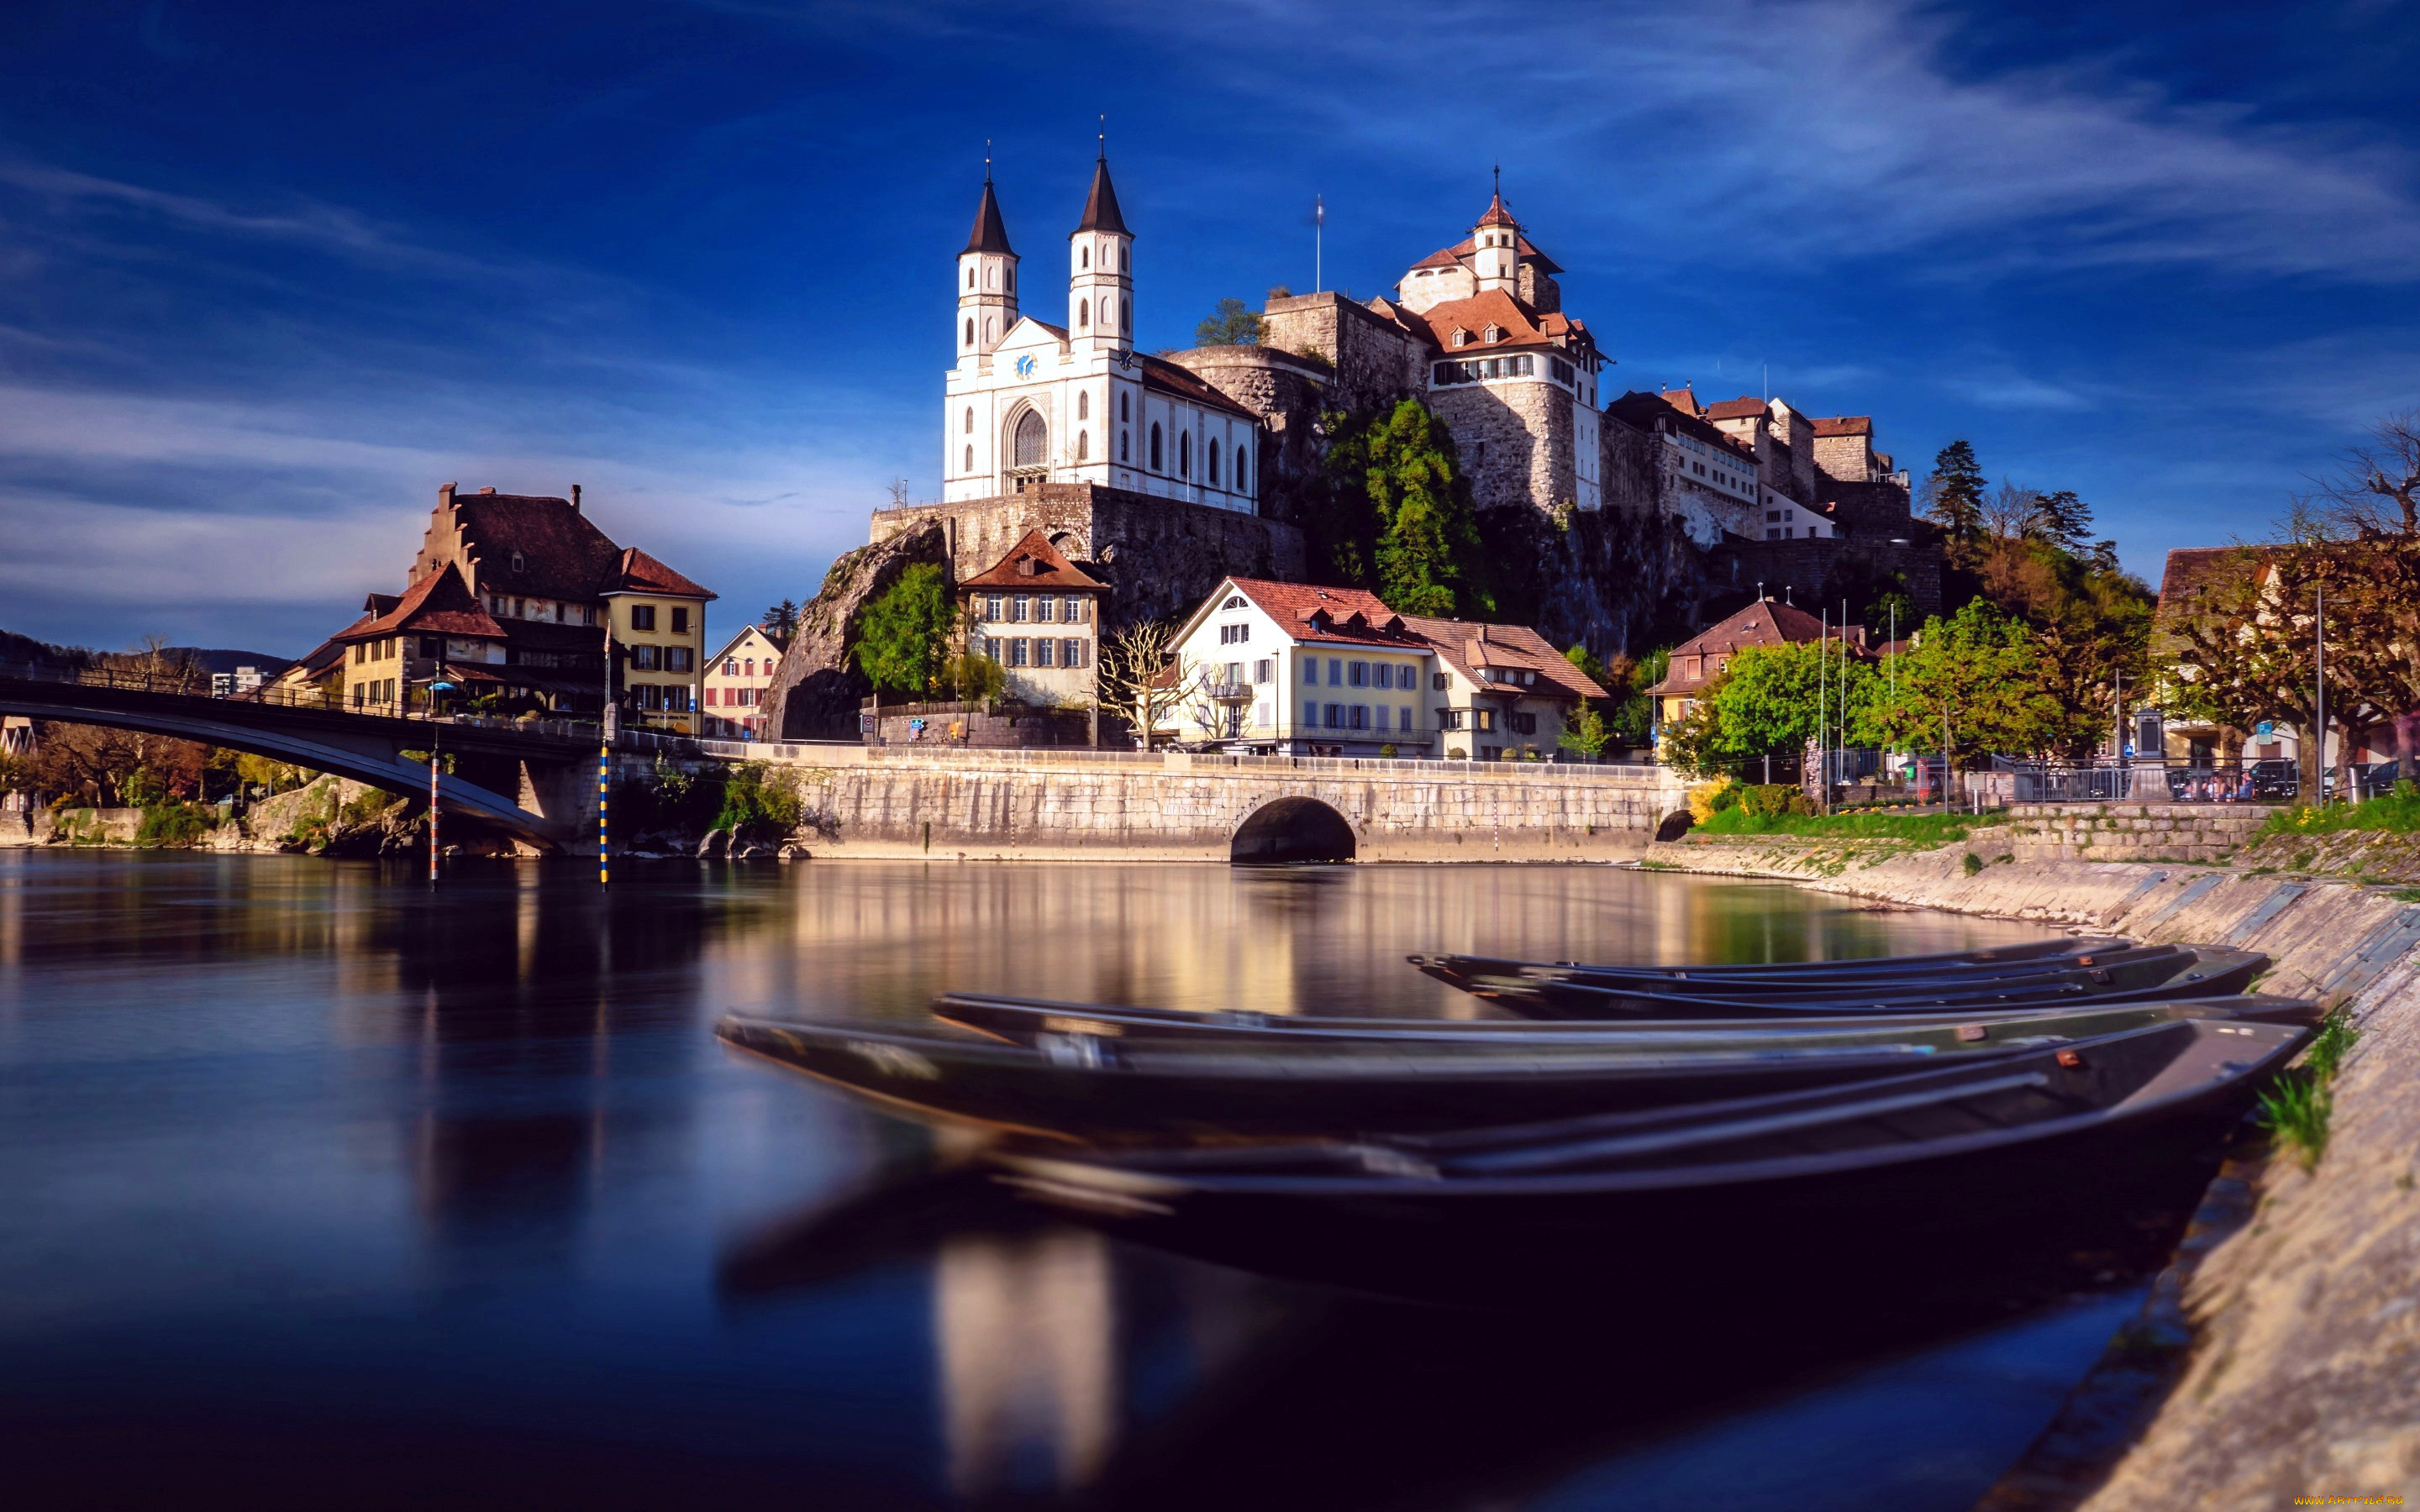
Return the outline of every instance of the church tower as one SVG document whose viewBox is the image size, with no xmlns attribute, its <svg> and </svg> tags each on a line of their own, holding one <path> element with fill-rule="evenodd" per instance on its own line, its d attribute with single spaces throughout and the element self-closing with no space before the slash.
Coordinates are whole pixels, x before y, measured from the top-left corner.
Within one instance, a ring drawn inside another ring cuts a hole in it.
<svg viewBox="0 0 2420 1512">
<path fill-rule="evenodd" d="M 1017 319 L 1016 256 L 1011 249 L 994 191 L 987 160 L 982 195 L 968 245 L 959 256 L 956 352 L 960 363 L 968 363 L 991 352 Z"/>
<path fill-rule="evenodd" d="M 1473 269 L 1478 291 L 1496 289 L 1517 298 L 1517 274 L 1519 226 L 1501 200 L 1500 181 L 1490 204 L 1472 229 Z"/>
<path fill-rule="evenodd" d="M 1123 220 L 1107 165 L 1105 146 L 1098 160 L 1081 221 L 1070 237 L 1069 340 L 1076 348 L 1122 352 L 1131 348 L 1133 338 L 1130 263 L 1132 236 Z"/>
</svg>

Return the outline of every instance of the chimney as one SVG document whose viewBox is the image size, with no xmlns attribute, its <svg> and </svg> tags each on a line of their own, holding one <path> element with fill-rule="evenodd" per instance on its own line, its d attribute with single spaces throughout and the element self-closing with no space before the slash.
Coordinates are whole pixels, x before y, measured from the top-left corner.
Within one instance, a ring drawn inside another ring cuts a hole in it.
<svg viewBox="0 0 2420 1512">
<path fill-rule="evenodd" d="M 484 486 L 477 491 L 483 495 L 492 495 L 497 491 L 493 486 Z"/>
<path fill-rule="evenodd" d="M 580 512 L 582 505 L 582 486 L 576 483 L 570 486 L 570 505 L 575 512 Z"/>
</svg>

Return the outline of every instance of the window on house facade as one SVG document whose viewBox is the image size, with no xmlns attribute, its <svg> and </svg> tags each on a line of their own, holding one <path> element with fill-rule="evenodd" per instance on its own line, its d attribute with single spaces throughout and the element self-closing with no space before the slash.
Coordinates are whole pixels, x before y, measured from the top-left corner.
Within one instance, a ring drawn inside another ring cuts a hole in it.
<svg viewBox="0 0 2420 1512">
<path fill-rule="evenodd" d="M 1062 666 L 1070 669 L 1078 669 L 1084 666 L 1086 661 L 1084 654 L 1085 641 L 1078 639 L 1069 638 L 1061 641 Z"/>
<path fill-rule="evenodd" d="M 1023 667 L 1028 665 L 1030 641 L 1024 638 L 1014 638 L 1009 642 L 1010 655 L 1008 665 L 1012 667 Z"/>
<path fill-rule="evenodd" d="M 1507 715 L 1508 723 L 1513 732 L 1528 734 L 1535 734 L 1538 727 L 1538 718 L 1534 713 L 1515 711 Z"/>
<path fill-rule="evenodd" d="M 1331 702 L 1324 705 L 1324 723 L 1326 728 L 1332 729 L 1342 728 L 1342 705 Z"/>
<path fill-rule="evenodd" d="M 634 630 L 653 632 L 656 628 L 657 617 L 656 606 L 641 604 L 630 607 L 630 623 Z"/>
<path fill-rule="evenodd" d="M 1031 600 L 1029 596 L 1020 594 L 1013 597 L 1010 603 L 1010 619 L 1014 622 L 1025 622 L 1031 618 Z"/>
<path fill-rule="evenodd" d="M 1046 594 L 1037 596 L 1034 606 L 1035 609 L 1034 620 L 1042 622 L 1052 622 L 1055 617 L 1057 601 L 1053 596 Z"/>
<path fill-rule="evenodd" d="M 1329 657 L 1326 663 L 1327 679 L 1329 686 L 1343 686 L 1342 658 Z"/>
<path fill-rule="evenodd" d="M 1307 726 L 1315 726 L 1318 722 L 1319 704 L 1314 702 L 1306 702 L 1303 706 L 1304 712 L 1303 723 Z"/>
<path fill-rule="evenodd" d="M 689 631 L 690 609 L 686 607 L 672 607 L 670 613 L 671 633 L 685 634 Z"/>
<path fill-rule="evenodd" d="M 1437 726 L 1440 731 L 1462 731 L 1465 727 L 1464 711 L 1454 709 L 1448 707 L 1440 707 L 1436 710 L 1437 717 Z"/>
<path fill-rule="evenodd" d="M 661 671 L 661 655 L 663 648 L 649 644 L 635 644 L 630 649 L 630 665 L 633 671 Z"/>
<path fill-rule="evenodd" d="M 1356 687 L 1369 686 L 1369 677 L 1370 664 L 1362 661 L 1352 661 L 1347 666 L 1347 685 Z"/>
<path fill-rule="evenodd" d="M 1398 710 L 1398 729 L 1400 733 L 1411 733 L 1414 727 L 1414 709 L 1409 706 L 1401 706 Z"/>
<path fill-rule="evenodd" d="M 694 648 L 684 646 L 666 647 L 665 670 L 674 672 L 688 672 L 693 670 Z"/>
<path fill-rule="evenodd" d="M 1070 624 L 1082 623 L 1085 619 L 1085 600 L 1081 595 L 1070 594 L 1064 597 L 1063 605 L 1064 622 Z"/>
<path fill-rule="evenodd" d="M 1497 729 L 1496 717 L 1497 710 L 1482 708 L 1477 708 L 1472 711 L 1473 718 L 1473 728 L 1481 733 L 1493 732 Z"/>
<path fill-rule="evenodd" d="M 1034 665 L 1039 668 L 1049 668 L 1055 665 L 1056 643 L 1052 639 L 1039 638 L 1032 641 L 1034 653 Z"/>
<path fill-rule="evenodd" d="M 997 593 L 985 596 L 984 603 L 983 619 L 988 622 L 996 622 L 1003 618 L 1003 597 Z"/>
<path fill-rule="evenodd" d="M 1316 686 L 1318 682 L 1318 658 L 1311 656 L 1304 658 L 1302 666 L 1302 675 L 1305 686 Z"/>
<path fill-rule="evenodd" d="M 1270 659 L 1259 659 L 1252 663 L 1253 683 L 1264 685 L 1274 681 L 1274 661 Z"/>
<path fill-rule="evenodd" d="M 982 640 L 982 654 L 987 658 L 997 663 L 1002 658 L 1002 641 L 998 638 L 986 637 Z"/>
</svg>

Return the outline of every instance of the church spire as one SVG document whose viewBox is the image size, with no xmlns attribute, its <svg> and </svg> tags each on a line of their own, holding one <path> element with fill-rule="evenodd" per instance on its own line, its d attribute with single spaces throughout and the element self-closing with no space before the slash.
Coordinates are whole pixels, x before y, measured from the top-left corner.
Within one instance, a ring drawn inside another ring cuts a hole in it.
<svg viewBox="0 0 2420 1512">
<path fill-rule="evenodd" d="M 979 205 L 965 253 L 1010 254 L 1012 251 L 995 193 L 987 161 L 985 177 Z"/>
<path fill-rule="evenodd" d="M 1107 163 L 1104 141 L 1081 220 L 1076 232 L 1095 232 L 1122 236 L 1131 235 L 1123 219 Z"/>
</svg>

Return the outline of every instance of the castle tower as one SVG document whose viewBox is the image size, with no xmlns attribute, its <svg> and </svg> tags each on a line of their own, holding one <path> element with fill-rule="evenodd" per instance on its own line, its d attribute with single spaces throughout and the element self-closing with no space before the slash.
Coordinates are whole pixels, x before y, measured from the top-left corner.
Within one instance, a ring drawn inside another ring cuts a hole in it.
<svg viewBox="0 0 2420 1512">
<path fill-rule="evenodd" d="M 1104 148 L 1098 160 L 1081 221 L 1070 237 L 1070 283 L 1067 327 L 1070 343 L 1077 350 L 1096 349 L 1122 351 L 1132 348 L 1133 330 L 1130 263 L 1132 236 L 1124 223 L 1108 169 Z"/>
<path fill-rule="evenodd" d="M 1496 289 L 1518 297 L 1517 277 L 1519 225 L 1502 202 L 1499 184 L 1489 205 L 1473 227 L 1473 269 L 1478 291 Z"/>
<path fill-rule="evenodd" d="M 959 255 L 956 348 L 960 363 L 989 354 L 1017 319 L 1016 255 L 1012 252 L 995 194 L 987 161 L 982 195 L 967 248 Z"/>
</svg>

